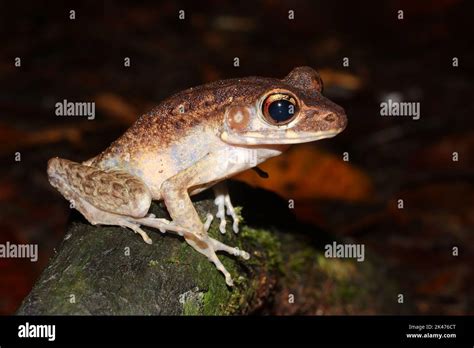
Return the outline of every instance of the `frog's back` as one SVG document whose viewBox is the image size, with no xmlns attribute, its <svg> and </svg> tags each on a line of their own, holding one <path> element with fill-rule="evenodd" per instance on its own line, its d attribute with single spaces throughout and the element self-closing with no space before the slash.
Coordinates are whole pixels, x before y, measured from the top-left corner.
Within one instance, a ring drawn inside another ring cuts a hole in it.
<svg viewBox="0 0 474 348">
<path fill-rule="evenodd" d="M 246 104 L 255 102 L 258 96 L 271 86 L 282 84 L 281 80 L 256 77 L 222 80 L 190 88 L 177 93 L 166 99 L 153 109 L 139 117 L 135 123 L 119 138 L 115 141 L 102 153 L 84 163 L 102 167 L 112 167 L 124 156 L 133 156 L 140 152 L 164 150 L 184 137 L 190 132 L 200 126 L 212 129 L 217 133 L 223 121 L 225 108 L 232 103 Z"/>
</svg>

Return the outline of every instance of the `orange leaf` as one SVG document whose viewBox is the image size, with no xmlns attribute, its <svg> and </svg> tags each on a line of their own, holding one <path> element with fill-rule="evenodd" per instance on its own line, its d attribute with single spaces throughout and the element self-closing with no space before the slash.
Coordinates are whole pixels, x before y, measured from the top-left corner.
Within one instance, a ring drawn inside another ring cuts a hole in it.
<svg viewBox="0 0 474 348">
<path fill-rule="evenodd" d="M 250 185 L 267 189 L 275 192 L 286 198 L 297 199 L 311 199 L 318 198 L 339 199 L 349 201 L 366 201 L 370 199 L 373 191 L 372 183 L 368 176 L 360 170 L 343 161 L 334 155 L 323 151 L 309 144 L 302 144 L 281 155 L 266 162 L 258 167 L 269 173 L 269 179 L 260 178 L 254 171 L 245 171 L 234 178 Z"/>
</svg>

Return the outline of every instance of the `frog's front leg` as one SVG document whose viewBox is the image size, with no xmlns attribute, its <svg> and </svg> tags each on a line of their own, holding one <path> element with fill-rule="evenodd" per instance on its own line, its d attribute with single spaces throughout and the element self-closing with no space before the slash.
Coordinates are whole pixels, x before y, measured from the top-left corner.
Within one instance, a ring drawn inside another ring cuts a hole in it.
<svg viewBox="0 0 474 348">
<path fill-rule="evenodd" d="M 233 284 L 232 279 L 229 273 L 218 258 L 215 252 L 221 250 L 236 256 L 240 256 L 247 260 L 250 257 L 248 253 L 237 248 L 228 246 L 208 236 L 207 231 L 193 205 L 189 195 L 189 190 L 206 184 L 215 180 L 228 171 L 228 167 L 222 162 L 223 154 L 215 153 L 210 153 L 196 163 L 163 182 L 161 186 L 161 194 L 169 213 L 172 218 L 172 224 L 188 230 L 188 233 L 183 233 L 185 240 L 197 251 L 208 257 L 224 275 L 229 286 Z M 150 218 L 137 220 L 142 224 L 146 225 L 150 223 Z"/>
<path fill-rule="evenodd" d="M 224 181 L 215 185 L 213 188 L 215 194 L 215 198 L 214 202 L 218 210 L 216 215 L 220 220 L 219 230 L 223 235 L 226 231 L 226 221 L 225 214 L 231 216 L 233 220 L 233 231 L 238 234 L 239 228 L 239 218 L 231 202 L 226 183 Z"/>
</svg>

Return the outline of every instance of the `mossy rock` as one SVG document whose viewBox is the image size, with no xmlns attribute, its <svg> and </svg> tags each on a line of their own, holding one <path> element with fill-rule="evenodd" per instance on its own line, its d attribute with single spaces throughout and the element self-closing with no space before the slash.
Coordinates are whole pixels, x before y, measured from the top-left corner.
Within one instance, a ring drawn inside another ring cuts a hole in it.
<svg viewBox="0 0 474 348">
<path fill-rule="evenodd" d="M 395 285 L 388 281 L 381 268 L 375 267 L 372 259 L 362 263 L 347 261 L 325 259 L 320 247 L 314 240 L 323 241 L 327 236 L 311 227 L 301 225 L 296 222 L 282 200 L 271 194 L 235 183 L 238 187 L 235 203 L 244 205 L 244 219 L 240 233 L 235 235 L 229 227 L 226 235 L 218 232 L 218 221 L 213 221 L 209 232 L 211 236 L 229 245 L 234 245 L 249 252 L 252 257 L 247 261 L 220 252 L 219 257 L 232 276 L 235 285 L 231 288 L 226 285 L 223 275 L 207 259 L 192 248 L 179 236 L 145 228 L 153 241 L 152 245 L 145 244 L 140 237 L 127 229 L 110 226 L 91 226 L 76 211 L 73 215 L 64 240 L 37 283 L 18 311 L 18 314 L 139 315 L 224 315 L 257 313 L 280 314 L 357 313 L 368 313 L 374 308 L 383 311 L 385 305 L 395 301 Z M 201 195 L 194 203 L 203 220 L 207 212 L 216 213 L 211 196 Z M 166 211 L 160 204 L 153 203 L 151 210 L 156 216 L 168 218 Z M 263 206 L 273 212 L 260 211 Z M 383 283 L 383 292 L 376 286 Z M 289 300 L 293 294 L 294 302 Z"/>
</svg>

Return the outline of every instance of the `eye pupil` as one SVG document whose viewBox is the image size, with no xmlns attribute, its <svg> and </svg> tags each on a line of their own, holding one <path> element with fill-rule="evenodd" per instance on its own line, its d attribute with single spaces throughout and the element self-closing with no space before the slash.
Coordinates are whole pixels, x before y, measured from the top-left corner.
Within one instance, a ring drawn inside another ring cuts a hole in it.
<svg viewBox="0 0 474 348">
<path fill-rule="evenodd" d="M 295 106 L 290 101 L 286 100 L 278 100 L 271 103 L 268 107 L 268 114 L 275 122 L 280 123 L 287 121 L 293 117 L 295 113 Z"/>
<path fill-rule="evenodd" d="M 290 94 L 282 93 L 273 93 L 275 94 L 268 95 L 262 104 L 262 113 L 267 122 L 271 124 L 280 126 L 288 123 L 294 118 L 298 111 L 296 98 Z"/>
</svg>

